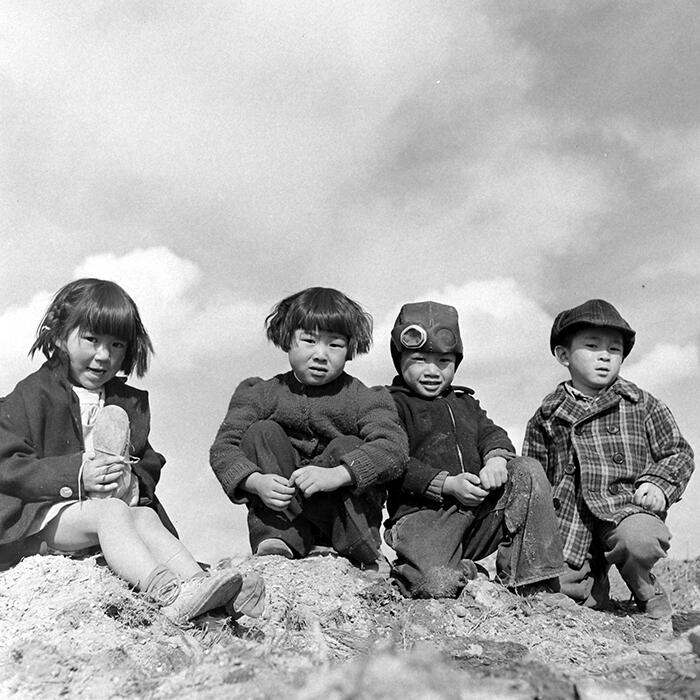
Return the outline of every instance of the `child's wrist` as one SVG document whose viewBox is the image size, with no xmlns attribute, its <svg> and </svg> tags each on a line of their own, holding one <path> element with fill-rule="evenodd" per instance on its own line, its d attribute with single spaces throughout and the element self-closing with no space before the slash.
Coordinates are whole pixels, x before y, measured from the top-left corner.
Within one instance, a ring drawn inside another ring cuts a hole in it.
<svg viewBox="0 0 700 700">
<path fill-rule="evenodd" d="M 241 482 L 240 487 L 242 490 L 253 494 L 257 494 L 257 485 L 262 474 L 259 472 L 253 472 L 249 475 Z"/>
</svg>

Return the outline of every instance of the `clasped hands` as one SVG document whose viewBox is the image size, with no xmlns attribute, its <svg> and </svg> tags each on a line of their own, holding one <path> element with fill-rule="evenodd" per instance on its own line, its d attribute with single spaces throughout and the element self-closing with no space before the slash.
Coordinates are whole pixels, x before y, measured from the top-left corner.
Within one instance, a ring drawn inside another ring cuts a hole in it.
<svg viewBox="0 0 700 700">
<path fill-rule="evenodd" d="M 266 474 L 255 472 L 249 475 L 242 484 L 243 490 L 256 494 L 268 508 L 278 511 L 284 511 L 289 507 L 297 489 L 307 497 L 320 492 L 330 492 L 351 484 L 352 480 L 349 472 L 343 465 L 327 468 L 311 464 L 296 469 L 289 478 L 276 474 Z"/>
<path fill-rule="evenodd" d="M 502 457 L 491 457 L 477 475 L 468 472 L 446 477 L 443 487 L 443 495 L 451 496 L 465 506 L 477 506 L 487 497 L 489 492 L 498 488 L 507 482 L 508 476 L 506 459 Z"/>
</svg>

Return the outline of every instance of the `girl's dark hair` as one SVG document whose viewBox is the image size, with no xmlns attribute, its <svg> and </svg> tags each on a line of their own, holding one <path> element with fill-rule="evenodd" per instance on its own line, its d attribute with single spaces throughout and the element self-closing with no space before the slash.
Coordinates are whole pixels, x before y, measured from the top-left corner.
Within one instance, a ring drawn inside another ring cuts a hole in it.
<svg viewBox="0 0 700 700">
<path fill-rule="evenodd" d="M 300 328 L 309 331 L 324 331 L 342 334 L 348 338 L 348 359 L 352 359 L 356 354 L 366 354 L 371 347 L 373 322 L 370 314 L 364 311 L 360 305 L 339 291 L 331 288 L 311 287 L 285 298 L 275 306 L 265 320 L 266 334 L 269 340 L 285 351 L 289 351 L 295 331 Z"/>
<path fill-rule="evenodd" d="M 91 278 L 82 278 L 67 284 L 58 291 L 49 306 L 38 328 L 36 338 L 29 352 L 31 358 L 38 349 L 49 359 L 59 352 L 63 343 L 74 329 L 113 336 L 125 340 L 127 344 L 125 357 L 120 370 L 129 375 L 135 367 L 137 377 L 142 377 L 147 371 L 149 354 L 153 352 L 153 347 L 149 336 L 143 325 L 136 305 L 130 296 L 115 282 Z"/>
</svg>

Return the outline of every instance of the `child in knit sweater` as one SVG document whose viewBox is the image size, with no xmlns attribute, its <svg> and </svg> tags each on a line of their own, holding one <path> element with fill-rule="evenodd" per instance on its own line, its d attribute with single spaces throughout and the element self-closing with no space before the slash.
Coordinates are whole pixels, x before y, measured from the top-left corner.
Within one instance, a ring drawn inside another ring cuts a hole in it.
<svg viewBox="0 0 700 700">
<path fill-rule="evenodd" d="M 407 439 L 399 423 L 393 402 L 386 388 L 370 388 L 344 371 L 345 363 L 359 353 L 366 353 L 371 345 L 372 319 L 357 303 L 335 289 L 313 287 L 280 300 L 266 320 L 267 338 L 287 353 L 291 370 L 266 380 L 255 377 L 243 381 L 232 396 L 227 413 L 211 448 L 211 465 L 227 496 L 235 503 L 245 503 L 248 508 L 248 522 L 251 550 L 258 555 L 276 554 L 289 558 L 306 556 L 315 545 L 328 546 L 360 566 L 375 566 L 381 556 L 379 531 L 384 495 L 382 484 L 402 475 L 407 459 Z"/>
</svg>

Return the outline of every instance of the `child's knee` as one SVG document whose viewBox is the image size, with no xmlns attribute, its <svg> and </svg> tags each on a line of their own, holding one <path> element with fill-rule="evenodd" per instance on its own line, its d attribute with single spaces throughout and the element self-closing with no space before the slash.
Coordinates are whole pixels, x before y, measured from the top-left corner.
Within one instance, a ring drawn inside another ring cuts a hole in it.
<svg viewBox="0 0 700 700">
<path fill-rule="evenodd" d="M 335 438 L 329 442 L 322 454 L 319 462 L 331 467 L 338 466 L 343 456 L 355 449 L 363 442 L 361 438 L 352 435 L 348 436 L 343 435 Z"/>
<path fill-rule="evenodd" d="M 282 437 L 287 438 L 286 434 L 280 425 L 276 422 L 272 420 L 261 420 L 251 424 L 244 434 L 242 440 L 243 441 L 254 441 L 263 438 L 269 438 L 271 437 L 278 438 Z"/>
<path fill-rule="evenodd" d="M 102 499 L 89 500 L 90 507 L 94 509 L 99 520 L 108 523 L 115 520 L 122 519 L 126 517 L 130 517 L 130 508 L 125 502 L 117 498 L 106 498 Z"/>
<path fill-rule="evenodd" d="M 670 534 L 665 524 L 655 516 L 644 514 L 638 514 L 628 517 L 621 521 L 611 532 L 609 536 L 610 553 L 609 560 L 627 559 L 631 558 L 638 561 L 646 563 L 651 566 L 659 559 L 665 556 L 670 544 Z"/>
<path fill-rule="evenodd" d="M 131 514 L 135 522 L 139 525 L 146 526 L 150 528 L 163 527 L 163 525 L 157 513 L 152 508 L 145 506 L 140 507 L 135 507 L 130 509 Z"/>
<path fill-rule="evenodd" d="M 543 468 L 539 461 L 533 458 L 520 456 L 513 459 L 508 462 L 508 470 L 511 478 L 518 479 L 527 479 L 531 481 L 547 481 Z"/>
</svg>

